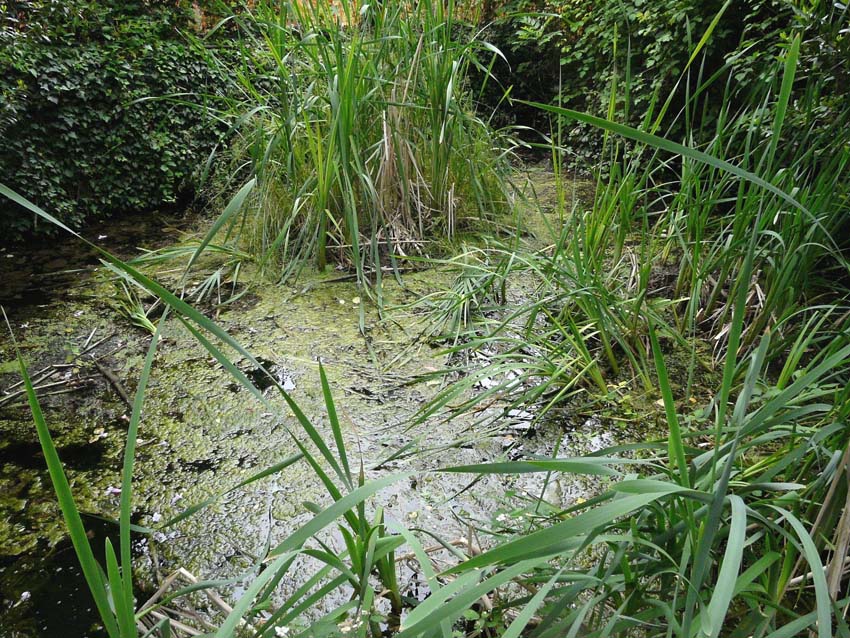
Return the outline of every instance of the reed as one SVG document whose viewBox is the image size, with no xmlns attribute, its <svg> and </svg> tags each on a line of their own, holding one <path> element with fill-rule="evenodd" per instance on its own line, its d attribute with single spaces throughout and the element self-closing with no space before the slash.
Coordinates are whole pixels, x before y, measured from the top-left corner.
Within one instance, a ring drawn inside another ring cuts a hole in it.
<svg viewBox="0 0 850 638">
<path fill-rule="evenodd" d="M 508 164 L 511 142 L 505 135 L 495 132 L 477 111 L 470 93 L 469 70 L 472 66 L 485 71 L 499 51 L 479 38 L 472 26 L 459 20 L 453 2 L 428 1 L 413 3 L 375 3 L 359 14 L 347 2 L 334 9 L 326 3 L 257 2 L 251 11 L 232 17 L 239 27 L 243 68 L 237 75 L 237 96 L 224 103 L 217 115 L 233 124 L 235 164 L 257 180 L 251 197 L 229 219 L 237 237 L 266 269 L 281 280 L 294 275 L 310 260 L 321 271 L 330 262 L 353 268 L 361 284 L 374 279 L 393 256 L 419 253 L 427 241 L 435 237 L 453 237 L 459 230 L 487 221 L 506 212 L 512 198 Z"/>
</svg>

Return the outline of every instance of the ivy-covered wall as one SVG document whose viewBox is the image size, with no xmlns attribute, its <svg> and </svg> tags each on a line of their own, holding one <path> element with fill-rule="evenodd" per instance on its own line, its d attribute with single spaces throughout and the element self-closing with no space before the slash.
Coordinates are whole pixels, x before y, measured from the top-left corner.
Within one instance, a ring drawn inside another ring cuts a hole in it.
<svg viewBox="0 0 850 638">
<path fill-rule="evenodd" d="M 0 43 L 0 181 L 74 226 L 80 226 L 84 220 L 122 212 L 152 209 L 174 204 L 192 194 L 199 169 L 223 132 L 199 105 L 225 89 L 226 77 L 207 61 L 207 56 L 186 37 L 195 18 L 189 8 L 172 2 L 61 2 L 48 1 L 5 4 L 6 20 Z M 6 200 L 0 202 L 0 227 L 6 240 L 38 229 L 32 216 Z"/>
</svg>

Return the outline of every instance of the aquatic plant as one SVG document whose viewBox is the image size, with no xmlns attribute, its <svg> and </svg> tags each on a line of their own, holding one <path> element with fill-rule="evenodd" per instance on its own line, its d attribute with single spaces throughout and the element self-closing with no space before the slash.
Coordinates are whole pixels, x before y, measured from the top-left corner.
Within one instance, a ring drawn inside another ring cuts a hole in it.
<svg viewBox="0 0 850 638">
<path fill-rule="evenodd" d="M 511 259 L 512 268 L 533 272 L 540 283 L 534 299 L 506 314 L 485 334 L 454 347 L 453 352 L 487 349 L 494 364 L 487 369 L 463 369 L 461 378 L 439 395 L 423 413 L 431 414 L 450 404 L 465 409 L 496 394 L 504 397 L 509 410 L 535 401 L 544 412 L 578 391 L 605 397 L 620 382 L 650 393 L 655 385 L 647 327 L 651 323 L 686 364 L 685 395 L 689 397 L 697 371 L 711 372 L 730 350 L 735 357 L 753 350 L 768 329 L 773 334 L 770 357 L 781 357 L 808 324 L 820 326 L 826 339 L 845 328 L 850 276 L 845 228 L 850 202 L 845 176 L 850 156 L 845 125 L 850 119 L 850 109 L 839 110 L 837 123 L 817 121 L 817 79 L 807 78 L 802 88 L 796 80 L 796 67 L 801 43 L 799 37 L 790 41 L 777 65 L 780 72 L 778 83 L 753 92 L 751 105 L 733 114 L 724 106 L 711 136 L 700 118 L 713 86 L 726 76 L 708 77 L 688 99 L 681 117 L 691 124 L 690 141 L 709 138 L 700 149 L 659 136 L 657 131 L 673 98 L 647 112 L 643 129 L 620 124 L 614 96 L 607 120 L 544 103 L 536 106 L 555 115 L 592 125 L 604 131 L 609 156 L 599 173 L 593 206 L 566 210 L 562 183 L 556 203 L 561 227 L 553 231 L 549 248 Z M 739 343 L 729 341 L 734 302 L 745 288 L 747 313 Z M 485 376 L 503 380 L 476 399 L 467 392 Z M 628 100 L 629 68 L 620 85 L 621 99 Z M 682 77 L 684 82 L 700 58 L 696 49 Z M 561 151 L 555 135 L 550 147 L 557 166 Z M 809 116 L 814 119 L 807 128 L 798 121 Z M 508 259 L 493 254 L 494 263 Z M 749 255 L 752 267 L 743 272 Z"/>
<path fill-rule="evenodd" d="M 837 485 L 846 479 L 848 384 L 847 262 L 840 230 L 847 214 L 847 137 L 828 124 L 784 132 L 785 118 L 807 113 L 816 90 L 810 86 L 792 103 L 800 39 L 788 43 L 777 92 L 755 93 L 751 107 L 734 114 L 724 110 L 714 138 L 699 150 L 655 134 L 669 101 L 646 116 L 643 130 L 618 123 L 613 105 L 606 120 L 548 104 L 535 107 L 603 129 L 613 158 L 591 210 L 558 211 L 565 223 L 548 250 L 512 258 L 515 268 L 533 272 L 541 283 L 537 297 L 510 311 L 489 332 L 451 348 L 452 353 L 484 349 L 492 363 L 470 365 L 423 410 L 423 417 L 443 410 L 466 411 L 501 398 L 504 411 L 520 408 L 535 410 L 539 418 L 580 391 L 605 399 L 611 397 L 626 365 L 650 398 L 660 393 L 669 435 L 663 440 L 599 451 L 598 462 L 606 465 L 613 454 L 640 452 L 636 473 L 598 497 L 556 513 L 538 529 L 499 530 L 494 548 L 454 568 L 453 573 L 494 565 L 510 568 L 545 555 L 551 561 L 526 581 L 531 589 L 504 603 L 526 622 L 534 616 L 533 636 L 584 635 L 721 635 L 791 636 L 809 629 L 821 636 L 846 633 L 841 594 L 845 541 L 838 513 L 848 494 Z M 571 460 L 535 459 L 458 468 L 451 471 L 490 473 L 599 471 Z M 680 406 L 695 402 L 693 382 L 700 367 L 715 367 L 705 354 L 713 343 L 718 364 L 716 395 L 706 407 L 684 416 Z M 710 78 L 689 101 L 683 117 L 695 127 L 698 117 Z M 674 384 L 665 366 L 666 350 L 686 361 Z M 613 525 L 595 517 L 617 511 Z M 483 378 L 502 380 L 477 391 Z"/>
<path fill-rule="evenodd" d="M 235 71 L 241 98 L 228 100 L 216 114 L 231 123 L 238 140 L 231 146 L 237 172 L 257 180 L 250 198 L 228 219 L 228 227 L 266 269 L 285 280 L 312 260 L 321 271 L 331 261 L 353 268 L 361 284 L 371 279 L 379 296 L 382 266 L 395 265 L 395 256 L 420 253 L 434 237 L 452 237 L 457 230 L 504 213 L 511 198 L 507 157 L 510 147 L 475 110 L 466 73 L 472 65 L 486 71 L 489 59 L 501 53 L 478 38 L 472 26 L 459 22 L 453 3 L 430 1 L 414 3 L 373 3 L 359 13 L 347 2 L 335 8 L 323 2 L 257 2 L 251 11 L 231 17 L 239 28 L 243 67 Z"/>
<path fill-rule="evenodd" d="M 709 405 L 684 419 L 678 410 L 655 336 L 651 333 L 670 434 L 668 439 L 603 450 L 587 459 L 537 459 L 452 468 L 448 471 L 483 473 L 571 472 L 593 474 L 622 461 L 611 461 L 614 454 L 642 451 L 636 470 L 596 498 L 554 513 L 545 524 L 504 537 L 492 549 L 450 570 L 458 575 L 496 564 L 508 569 L 545 558 L 526 578 L 530 589 L 503 603 L 518 610 L 516 623 L 534 621 L 531 636 L 619 636 L 635 631 L 648 636 L 734 635 L 797 636 L 808 628 L 824 638 L 847 631 L 841 612 L 848 602 L 839 595 L 846 541 L 833 545 L 841 535 L 835 510 L 847 495 L 835 496 L 835 486 L 845 479 L 846 433 L 846 374 L 850 353 L 846 337 L 839 338 L 814 362 L 800 371 L 794 384 L 779 389 L 763 380 L 770 337 L 765 336 L 749 360 L 743 385 L 737 389 L 725 382 Z M 726 369 L 735 369 L 740 362 L 730 357 Z"/>
</svg>

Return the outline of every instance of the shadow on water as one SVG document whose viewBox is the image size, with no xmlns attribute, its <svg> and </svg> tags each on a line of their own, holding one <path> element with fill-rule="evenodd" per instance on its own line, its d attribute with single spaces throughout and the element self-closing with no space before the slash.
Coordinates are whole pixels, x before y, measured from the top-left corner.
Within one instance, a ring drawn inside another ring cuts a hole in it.
<svg viewBox="0 0 850 638">
<path fill-rule="evenodd" d="M 13 537 L 0 540 L 0 638 L 61 637 L 99 638 L 106 635 L 99 627 L 93 601 L 81 573 L 77 558 L 70 541 L 40 538 L 35 545 L 15 542 Z M 90 294 L 87 282 L 100 263 L 97 253 L 76 239 L 61 235 L 0 247 L 0 303 L 18 332 L 23 333 L 30 322 L 57 305 Z M 0 476 L 6 489 L 2 499 L 21 505 L 10 511 L 1 510 L 10 529 L 19 529 L 21 536 L 31 535 L 41 516 L 58 517 L 40 445 L 28 423 L 28 408 L 0 405 Z M 93 224 L 83 234 L 115 254 L 124 257 L 138 255 L 138 247 L 153 248 L 174 242 L 181 228 L 192 221 L 161 213 L 146 213 L 129 215 Z M 80 474 L 95 472 L 113 461 L 104 440 L 75 440 L 59 444 L 58 453 L 68 471 Z M 84 520 L 95 555 L 102 561 L 106 536 L 118 547 L 117 526 L 85 515 Z M 3 325 L 0 343 L 9 341 Z M 71 401 L 66 410 L 77 412 Z"/>
<path fill-rule="evenodd" d="M 26 318 L 38 312 L 39 307 L 44 307 L 67 294 L 68 290 L 79 284 L 100 262 L 97 252 L 75 238 L 65 235 L 58 235 L 10 245 L 0 244 L 0 277 L 3 283 L 0 287 L 0 304 L 14 318 Z M 151 212 L 133 214 L 94 223 L 83 232 L 84 236 L 121 258 L 137 256 L 139 247 L 156 248 L 173 242 L 185 222 L 172 214 Z"/>
<path fill-rule="evenodd" d="M 0 597 L 6 609 L 1 613 L 0 635 L 10 638 L 25 636 L 61 637 L 78 636 L 89 638 L 99 638 L 108 636 L 99 624 L 94 602 L 86 585 L 74 550 L 69 540 L 64 540 L 51 549 L 43 548 L 43 552 L 32 552 L 24 556 L 12 556 L 0 555 Z M 119 542 L 117 525 L 84 514 L 83 519 L 95 557 L 103 565 L 105 541 L 108 537 L 116 548 Z M 136 537 L 134 546 L 140 541 Z"/>
<path fill-rule="evenodd" d="M 88 443 L 73 443 L 58 448 L 59 455 L 65 467 L 80 471 L 95 470 L 101 466 L 106 449 L 105 443 L 99 441 Z M 21 468 L 36 470 L 44 470 L 45 462 L 40 443 L 16 441 L 8 444 L 0 449 L 0 466 L 14 465 Z"/>
</svg>

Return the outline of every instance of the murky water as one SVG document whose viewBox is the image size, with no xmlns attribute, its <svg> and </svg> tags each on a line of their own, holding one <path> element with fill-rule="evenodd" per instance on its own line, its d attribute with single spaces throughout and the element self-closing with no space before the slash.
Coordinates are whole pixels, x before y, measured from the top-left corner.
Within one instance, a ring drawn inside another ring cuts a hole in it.
<svg viewBox="0 0 850 638">
<path fill-rule="evenodd" d="M 559 437 L 568 436 L 562 448 L 573 454 L 609 442 L 593 423 L 564 430 L 563 424 L 551 425 L 532 437 L 507 419 L 502 427 L 488 433 L 467 432 L 471 442 L 457 446 L 458 433 L 468 429 L 469 422 L 431 420 L 412 427 L 410 418 L 440 386 L 411 382 L 424 372 L 440 370 L 447 363 L 437 348 L 416 340 L 423 328 L 415 314 L 393 312 L 382 318 L 372 304 L 363 304 L 365 331 L 360 331 L 361 294 L 353 284 L 331 274 L 284 286 L 256 284 L 236 303 L 216 308 L 200 305 L 276 375 L 311 420 L 323 429 L 327 426 L 317 362 L 325 366 L 347 436 L 348 451 L 370 477 L 397 470 L 415 471 L 414 477 L 381 494 L 377 500 L 395 520 L 453 538 L 465 532 L 468 518 L 488 520 L 511 510 L 505 494 L 540 491 L 543 483 L 536 479 L 490 478 L 465 491 L 470 477 L 429 471 L 441 466 L 480 462 L 498 457 L 521 437 L 525 453 L 548 453 Z M 41 374 L 43 408 L 82 511 L 116 518 L 120 494 L 117 485 L 129 409 L 120 393 L 132 396 L 150 336 L 117 311 L 117 288 L 96 266 L 94 256 L 64 236 L 53 248 L 24 256 L 0 257 L 7 282 L 2 299 L 30 371 Z M 290 433 L 302 434 L 286 404 L 266 390 L 272 408 L 263 407 L 221 369 L 178 321 L 172 320 L 166 327 L 151 378 L 141 427 L 134 487 L 135 523 L 154 527 L 183 509 L 296 452 Z M 0 352 L 0 448 L 0 636 L 97 636 L 89 597 L 84 588 L 55 502 L 27 405 L 14 398 L 16 375 L 12 343 L 4 334 Z M 306 463 L 301 463 L 228 496 L 174 527 L 136 541 L 139 582 L 150 584 L 181 565 L 204 578 L 228 578 L 242 573 L 272 544 L 312 517 L 303 502 L 328 503 L 327 497 Z M 126 256 L 132 247 L 176 240 L 175 220 L 149 217 L 110 223 L 99 243 Z M 429 271 L 405 275 L 404 286 L 389 281 L 384 292 L 388 306 L 407 303 L 445 283 L 446 273 Z M 554 481 L 546 494 L 561 505 L 587 496 L 594 486 Z M 96 551 L 114 527 L 88 516 Z M 162 281 L 175 281 L 174 269 L 158 273 Z M 238 362 L 250 376 L 253 366 Z"/>
</svg>

